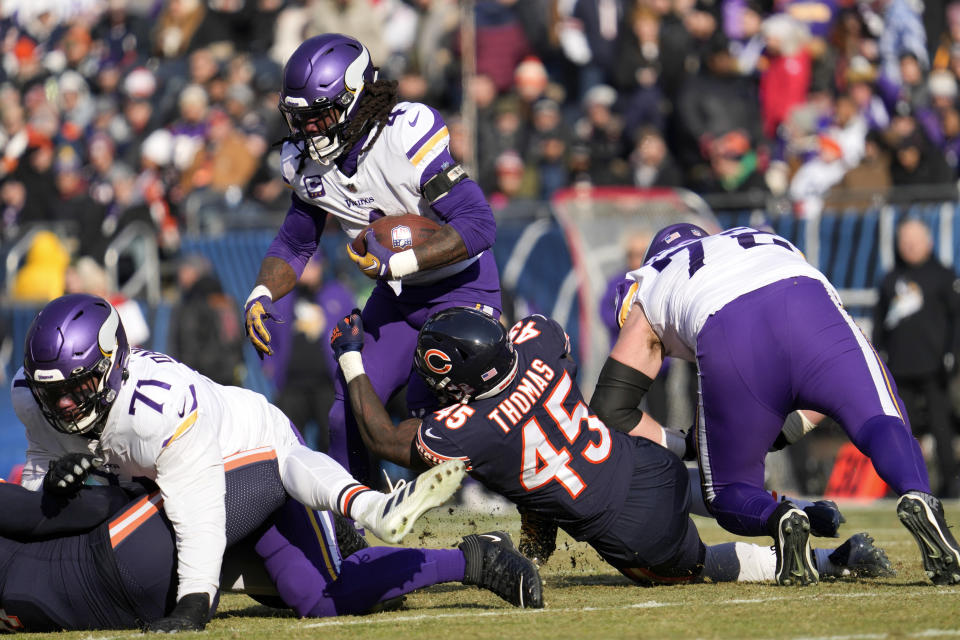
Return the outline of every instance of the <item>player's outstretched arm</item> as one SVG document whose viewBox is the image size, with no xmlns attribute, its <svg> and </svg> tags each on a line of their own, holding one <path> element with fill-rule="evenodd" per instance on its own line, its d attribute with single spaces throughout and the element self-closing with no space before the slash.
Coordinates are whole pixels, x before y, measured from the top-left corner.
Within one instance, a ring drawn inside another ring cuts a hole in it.
<svg viewBox="0 0 960 640">
<path fill-rule="evenodd" d="M 381 400 L 376 394 L 370 381 L 364 370 L 361 355 L 364 334 L 359 310 L 354 309 L 351 314 L 339 320 L 331 335 L 331 346 L 344 375 L 352 409 L 365 445 L 375 456 L 405 467 L 420 466 L 420 457 L 413 455 L 415 439 L 420 423 L 418 419 L 405 420 L 395 427 Z"/>
</svg>

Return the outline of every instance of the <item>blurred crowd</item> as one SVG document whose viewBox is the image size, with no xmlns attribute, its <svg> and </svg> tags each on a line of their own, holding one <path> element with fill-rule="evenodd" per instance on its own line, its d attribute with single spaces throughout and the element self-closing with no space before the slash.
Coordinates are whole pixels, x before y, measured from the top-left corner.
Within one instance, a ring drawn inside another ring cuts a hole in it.
<svg viewBox="0 0 960 640">
<path fill-rule="evenodd" d="M 181 235 L 249 226 L 274 226 L 287 201 L 273 144 L 288 134 L 276 106 L 282 62 L 305 37 L 331 30 L 351 34 L 366 44 L 384 76 L 398 81 L 402 99 L 429 102 L 448 118 L 453 156 L 468 163 L 497 211 L 520 199 L 544 200 L 563 187 L 586 184 L 690 188 L 700 193 L 789 198 L 796 216 L 817 216 L 824 207 L 868 206 L 891 191 L 934 197 L 955 193 L 960 161 L 958 78 L 960 71 L 960 2 L 888 0 L 475 0 L 472 31 L 461 31 L 465 8 L 452 0 L 6 0 L 0 10 L 0 206 L 5 247 L 37 223 L 53 230 L 64 246 L 43 251 L 103 260 L 105 247 L 132 223 L 151 230 L 167 262 L 178 257 Z M 477 73 L 463 81 L 463 54 L 475 56 Z M 473 46 L 464 47 L 463 33 L 474 33 Z"/>
</svg>

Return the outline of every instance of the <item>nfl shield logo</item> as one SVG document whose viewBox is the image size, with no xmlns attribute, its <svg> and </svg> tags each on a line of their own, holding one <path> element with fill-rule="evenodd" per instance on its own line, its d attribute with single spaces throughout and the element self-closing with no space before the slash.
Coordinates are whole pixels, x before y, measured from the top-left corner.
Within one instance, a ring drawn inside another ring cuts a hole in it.
<svg viewBox="0 0 960 640">
<path fill-rule="evenodd" d="M 391 229 L 391 245 L 394 250 L 402 250 L 412 246 L 412 234 L 410 228 L 404 225 L 400 225 Z"/>
<path fill-rule="evenodd" d="M 481 379 L 485 382 L 489 380 L 494 377 L 497 373 L 497 368 L 492 368 L 481 375 Z"/>
</svg>

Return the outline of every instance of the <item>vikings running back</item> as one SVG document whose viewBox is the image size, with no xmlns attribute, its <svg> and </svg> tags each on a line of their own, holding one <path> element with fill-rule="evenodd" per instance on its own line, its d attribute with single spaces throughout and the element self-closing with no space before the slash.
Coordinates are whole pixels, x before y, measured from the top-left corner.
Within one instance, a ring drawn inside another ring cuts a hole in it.
<svg viewBox="0 0 960 640">
<path fill-rule="evenodd" d="M 361 484 L 331 458 L 304 446 L 286 416 L 259 394 L 241 388 L 221 386 L 164 354 L 130 348 L 116 310 L 105 299 L 78 293 L 56 299 L 41 309 L 26 335 L 24 365 L 13 380 L 13 404 L 27 431 L 28 449 L 21 484 L 68 496 L 78 491 L 96 465 L 128 477 L 142 476 L 156 482 L 177 538 L 178 605 L 197 613 L 192 618 L 198 625 L 218 591 L 221 561 L 225 544 L 224 457 L 266 446 L 276 454 L 285 491 L 309 509 L 328 510 L 353 518 L 387 541 L 399 541 L 423 512 L 443 502 L 457 489 L 464 470 L 452 467 L 418 482 L 398 495 L 378 493 Z"/>
<path fill-rule="evenodd" d="M 410 371 L 417 330 L 433 311 L 452 306 L 472 306 L 498 316 L 501 307 L 498 274 L 490 249 L 495 237 L 495 220 L 480 189 L 449 154 L 449 132 L 439 112 L 421 103 L 398 102 L 396 82 L 381 80 L 367 50 L 358 40 L 339 34 L 324 34 L 304 41 L 285 64 L 279 106 L 291 131 L 282 148 L 282 174 L 292 191 L 289 211 L 265 258 L 245 308 L 247 333 L 261 357 L 271 355 L 269 323 L 277 320 L 271 303 L 290 292 L 316 249 L 328 217 L 333 216 L 350 239 L 379 217 L 412 213 L 428 216 L 442 223 L 441 229 L 422 244 L 395 254 L 378 243 L 370 229 L 364 234 L 367 253 L 360 255 L 348 246 L 347 252 L 364 274 L 378 281 L 363 311 L 369 360 L 373 384 L 382 400 L 409 382 L 407 404 L 412 413 L 435 407 L 435 400 Z M 338 376 L 330 421 L 331 455 L 363 479 L 367 461 Z"/>
<path fill-rule="evenodd" d="M 806 408 L 829 415 L 841 425 L 854 444 L 870 458 L 879 475 L 899 496 L 897 515 L 918 541 L 928 575 L 935 584 L 960 583 L 960 549 L 947 528 L 941 502 L 931 494 L 924 460 L 890 373 L 842 305 L 836 291 L 787 239 L 742 226 L 712 236 L 696 225 L 681 223 L 660 230 L 652 241 L 642 267 L 627 274 L 618 312 L 622 329 L 598 381 L 591 407 L 612 427 L 630 432 L 643 418 L 636 408 L 667 355 L 697 363 L 700 405 L 696 431 L 697 448 L 706 503 L 721 525 L 738 535 L 772 535 L 777 553 L 777 580 L 782 584 L 809 584 L 819 579 L 809 548 L 810 521 L 806 513 L 788 501 L 779 503 L 763 489 L 765 454 L 777 438 L 787 413 Z"/>
<path fill-rule="evenodd" d="M 576 539 L 590 543 L 608 563 L 642 584 L 686 582 L 699 579 L 756 581 L 774 578 L 775 556 L 769 548 L 737 543 L 705 547 L 689 514 L 688 471 L 676 455 L 649 440 L 610 430 L 588 408 L 575 380 L 577 371 L 564 330 L 555 322 L 537 314 L 520 321 L 508 332 L 497 320 L 471 308 L 453 308 L 435 313 L 421 328 L 415 360 L 416 370 L 448 406 L 421 419 L 406 420 L 395 428 L 362 371 L 359 350 L 365 346 L 354 331 L 360 318 L 355 313 L 339 322 L 331 343 L 345 370 L 357 372 L 347 386 L 363 437 L 378 456 L 408 467 L 462 460 L 474 478 L 516 503 L 524 519 L 525 537 L 534 543 L 520 548 L 545 561 L 555 542 L 557 525 Z M 839 575 L 848 570 L 866 576 L 889 575 L 889 562 L 864 533 L 856 535 L 835 551 L 817 550 L 822 569 Z"/>
</svg>

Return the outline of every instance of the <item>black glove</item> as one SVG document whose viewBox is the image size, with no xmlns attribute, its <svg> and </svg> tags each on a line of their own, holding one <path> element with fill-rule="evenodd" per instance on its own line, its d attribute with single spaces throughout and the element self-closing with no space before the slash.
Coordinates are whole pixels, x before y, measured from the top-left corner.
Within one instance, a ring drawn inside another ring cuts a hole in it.
<svg viewBox="0 0 960 640">
<path fill-rule="evenodd" d="M 199 631 L 204 629 L 209 616 L 209 595 L 205 593 L 192 593 L 184 596 L 177 603 L 170 615 L 144 624 L 143 628 L 144 632 L 172 633 L 183 631 Z"/>
<path fill-rule="evenodd" d="M 819 500 L 808 506 L 803 509 L 810 521 L 812 535 L 820 537 L 838 537 L 838 530 L 841 524 L 846 522 L 845 518 L 839 510 L 837 505 L 834 501 L 828 500 Z"/>
<path fill-rule="evenodd" d="M 103 459 L 91 453 L 69 453 L 56 460 L 50 461 L 48 471 L 44 477 L 43 486 L 44 491 L 53 495 L 68 497 L 74 495 L 81 490 L 90 472 L 102 465 Z"/>
</svg>

